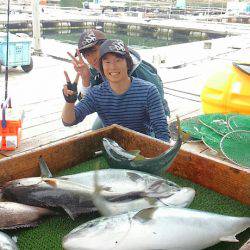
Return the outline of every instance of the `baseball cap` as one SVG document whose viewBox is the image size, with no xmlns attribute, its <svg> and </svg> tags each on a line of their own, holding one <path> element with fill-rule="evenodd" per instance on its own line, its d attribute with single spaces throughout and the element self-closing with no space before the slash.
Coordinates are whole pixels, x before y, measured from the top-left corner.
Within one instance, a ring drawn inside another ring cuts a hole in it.
<svg viewBox="0 0 250 250">
<path fill-rule="evenodd" d="M 100 58 L 104 56 L 105 54 L 110 53 L 114 53 L 122 55 L 125 55 L 129 53 L 127 46 L 126 46 L 122 40 L 112 39 L 114 40 L 107 40 L 101 45 L 100 50 Z"/>
<path fill-rule="evenodd" d="M 105 34 L 102 32 L 98 30 L 89 30 L 82 33 L 79 39 L 78 46 L 79 51 L 89 48 L 93 47 L 95 45 L 101 40 L 106 40 Z"/>
</svg>

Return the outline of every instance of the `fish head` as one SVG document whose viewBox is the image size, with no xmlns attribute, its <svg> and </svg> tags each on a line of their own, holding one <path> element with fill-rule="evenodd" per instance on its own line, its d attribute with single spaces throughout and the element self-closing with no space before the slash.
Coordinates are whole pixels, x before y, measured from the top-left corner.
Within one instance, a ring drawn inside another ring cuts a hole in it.
<svg viewBox="0 0 250 250">
<path fill-rule="evenodd" d="M 109 144 L 115 147 L 120 147 L 118 143 L 115 142 L 115 141 L 108 138 L 103 138 L 103 144 Z"/>
<path fill-rule="evenodd" d="M 17 246 L 13 239 L 6 234 L 2 232 L 0 232 L 0 249 L 7 250 L 18 250 Z"/>
<path fill-rule="evenodd" d="M 185 187 L 184 187 L 180 189 L 180 190 L 169 197 L 165 198 L 161 198 L 160 201 L 166 205 L 168 206 L 181 207 L 188 207 L 192 202 L 195 196 L 195 191 L 193 188 Z"/>
<path fill-rule="evenodd" d="M 6 182 L 3 186 L 2 190 L 3 198 L 6 198 L 12 200 L 12 199 L 16 200 L 15 199 L 14 197 L 18 197 L 17 196 L 27 192 L 28 190 L 32 190 L 32 187 L 41 183 L 41 178 L 39 177 L 30 177 L 32 178 L 27 178 L 19 179 L 11 181 Z"/>
<path fill-rule="evenodd" d="M 91 221 L 87 222 L 71 231 L 71 232 L 63 238 L 62 246 L 63 244 L 63 249 L 69 250 L 80 249 L 84 250 L 99 249 L 112 249 L 116 247 L 123 241 L 130 229 L 130 221 L 128 217 L 128 213 L 123 215 L 107 217 L 101 217 Z"/>
<path fill-rule="evenodd" d="M 147 191 L 148 195 L 152 196 L 153 198 L 156 194 L 157 196 L 158 197 L 167 197 L 172 195 L 181 190 L 181 187 L 175 183 L 165 179 L 158 177 L 156 180 L 155 178 L 153 179 L 147 180 Z M 150 194 L 151 192 L 151 195 Z"/>
<path fill-rule="evenodd" d="M 32 177 L 30 178 L 26 178 L 18 179 L 6 182 L 3 187 L 5 188 L 8 187 L 13 187 L 28 186 L 32 186 L 39 183 L 42 179 L 39 177 Z"/>
</svg>

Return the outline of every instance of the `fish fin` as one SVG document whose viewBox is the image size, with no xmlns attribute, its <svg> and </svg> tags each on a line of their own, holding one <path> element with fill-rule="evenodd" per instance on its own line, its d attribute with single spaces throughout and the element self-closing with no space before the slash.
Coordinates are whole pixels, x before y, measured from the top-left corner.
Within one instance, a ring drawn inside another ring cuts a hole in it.
<svg viewBox="0 0 250 250">
<path fill-rule="evenodd" d="M 101 194 L 102 189 L 103 191 L 103 187 L 98 184 L 98 170 L 95 170 L 94 177 L 94 192 L 92 195 L 92 199 L 95 206 L 99 212 L 102 216 L 108 216 L 112 215 L 112 205 L 109 205 L 113 203 L 111 203 L 105 200 L 105 199 Z"/>
<path fill-rule="evenodd" d="M 98 183 L 98 176 L 99 164 L 98 164 L 95 169 L 94 176 L 94 194 L 97 195 L 95 194 L 100 194 L 100 193 L 102 189 L 102 185 L 101 187 Z"/>
<path fill-rule="evenodd" d="M 148 187 L 146 191 L 145 190 L 145 195 L 149 197 L 153 197 L 157 196 L 158 198 L 159 192 L 157 192 L 158 190 L 161 186 L 161 185 L 165 183 L 165 180 L 158 180 L 156 181 Z"/>
<path fill-rule="evenodd" d="M 153 206 L 154 205 L 155 205 L 158 200 L 157 198 L 153 197 L 145 197 L 144 199 L 148 201 L 149 204 Z"/>
<path fill-rule="evenodd" d="M 135 161 L 139 161 L 147 159 L 142 155 L 139 154 L 135 156 L 136 157 L 131 160 Z"/>
<path fill-rule="evenodd" d="M 234 236 L 223 236 L 225 237 L 221 237 L 220 240 L 220 241 L 233 242 L 239 242 L 239 240 Z"/>
<path fill-rule="evenodd" d="M 131 179 L 133 181 L 141 180 L 144 181 L 144 178 L 139 175 L 139 174 L 132 172 L 127 172 L 126 174 L 130 180 Z"/>
<path fill-rule="evenodd" d="M 15 236 L 15 235 L 11 237 L 14 242 L 17 243 L 18 240 L 18 236 Z"/>
<path fill-rule="evenodd" d="M 53 176 L 48 167 L 45 161 L 41 155 L 39 158 L 39 164 L 41 175 L 41 177 L 45 177 L 50 178 Z"/>
<path fill-rule="evenodd" d="M 133 218 L 134 219 L 139 221 L 143 223 L 151 220 L 154 213 L 158 208 L 156 207 L 153 207 L 149 208 L 141 210 L 134 215 Z"/>
<path fill-rule="evenodd" d="M 190 135 L 190 134 L 183 131 L 182 132 L 181 134 L 182 138 L 182 142 L 185 142 L 189 140 L 191 136 Z"/>
<path fill-rule="evenodd" d="M 127 152 L 131 154 L 135 156 L 136 156 L 140 154 L 140 150 L 131 150 Z"/>
<path fill-rule="evenodd" d="M 61 176 L 63 177 L 59 176 L 61 177 L 56 177 L 62 180 L 69 180 L 69 178 L 67 177 Z"/>
<path fill-rule="evenodd" d="M 178 116 L 176 116 L 177 122 L 176 124 L 178 129 L 178 136 L 180 136 L 182 140 L 182 142 L 186 142 L 190 137 L 190 134 L 184 132 L 181 128 L 180 120 Z"/>
<path fill-rule="evenodd" d="M 101 186 L 101 189 L 105 191 L 111 191 L 112 189 L 112 187 L 105 186 Z"/>
<path fill-rule="evenodd" d="M 56 187 L 57 185 L 57 180 L 55 179 L 42 179 L 42 181 L 49 185 L 53 187 Z"/>
<path fill-rule="evenodd" d="M 40 223 L 37 221 L 33 222 L 32 222 L 25 224 L 21 224 L 9 226 L 4 227 L 0 227 L 0 230 L 14 230 L 24 228 L 35 227 Z"/>
<path fill-rule="evenodd" d="M 72 220 L 73 220 L 79 215 L 77 214 L 73 212 L 72 212 L 70 208 L 66 206 L 61 206 L 68 215 L 69 215 Z"/>
</svg>

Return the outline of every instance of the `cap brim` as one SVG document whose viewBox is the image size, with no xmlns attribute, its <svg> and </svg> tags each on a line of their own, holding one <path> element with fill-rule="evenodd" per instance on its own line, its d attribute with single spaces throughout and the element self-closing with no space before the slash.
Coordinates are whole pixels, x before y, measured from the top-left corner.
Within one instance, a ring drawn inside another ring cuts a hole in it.
<svg viewBox="0 0 250 250">
<path fill-rule="evenodd" d="M 99 56 L 102 57 L 109 53 L 118 54 L 124 56 L 128 53 L 127 52 L 117 51 L 108 51 L 104 53 Z"/>
<path fill-rule="evenodd" d="M 96 45 L 98 41 L 96 41 L 94 42 L 89 44 L 81 47 L 77 49 L 79 49 L 79 51 L 87 49 L 92 47 Z"/>
</svg>

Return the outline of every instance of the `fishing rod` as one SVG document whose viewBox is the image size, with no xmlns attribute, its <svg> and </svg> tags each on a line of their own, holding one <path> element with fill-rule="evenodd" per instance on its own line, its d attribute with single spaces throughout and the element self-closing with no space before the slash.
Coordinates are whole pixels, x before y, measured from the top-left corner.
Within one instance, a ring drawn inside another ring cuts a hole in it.
<svg viewBox="0 0 250 250">
<path fill-rule="evenodd" d="M 10 7 L 10 0 L 8 0 L 7 15 L 7 22 L 6 31 L 7 35 L 6 42 L 7 43 L 6 50 L 6 62 L 5 79 L 5 99 L 3 100 L 6 100 L 8 96 L 8 68 L 9 68 L 8 66 L 9 62 L 8 63 L 9 57 L 9 29 L 9 23 Z"/>
</svg>

